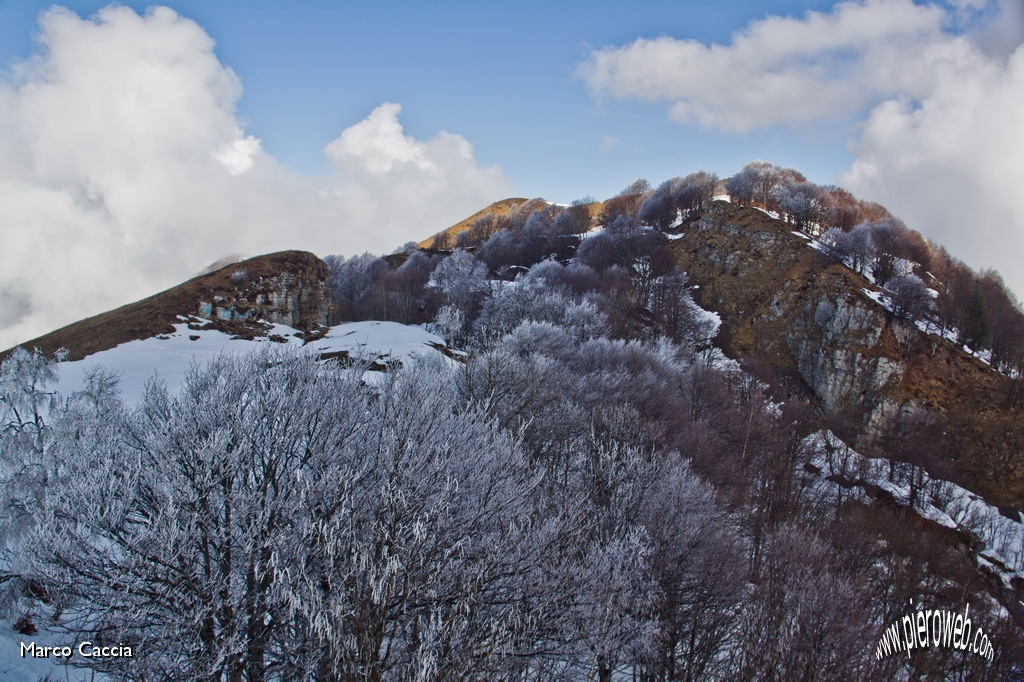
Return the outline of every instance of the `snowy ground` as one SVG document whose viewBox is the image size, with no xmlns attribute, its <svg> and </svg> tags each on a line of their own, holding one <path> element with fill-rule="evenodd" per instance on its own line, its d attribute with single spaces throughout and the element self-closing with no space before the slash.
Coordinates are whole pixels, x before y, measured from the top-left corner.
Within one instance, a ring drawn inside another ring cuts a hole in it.
<svg viewBox="0 0 1024 682">
<path fill-rule="evenodd" d="M 864 483 L 875 485 L 890 493 L 898 504 L 909 505 L 921 516 L 947 527 L 973 533 L 985 547 L 978 555 L 979 564 L 986 565 L 1007 585 L 1015 576 L 1024 579 L 1024 515 L 1018 510 L 1000 509 L 968 490 L 951 482 L 932 478 L 920 468 L 904 463 L 897 464 L 891 478 L 889 460 L 867 458 L 842 444 L 834 437 L 819 432 L 810 437 L 815 454 L 810 463 L 821 470 L 815 486 L 822 494 L 838 494 L 840 485 L 826 478 L 833 476 L 860 483 L 855 487 L 846 489 L 842 493 L 867 502 L 869 498 L 863 487 Z M 912 483 L 917 493 L 912 495 Z"/>
<path fill-rule="evenodd" d="M 41 630 L 36 635 L 20 635 L 5 627 L 0 630 L 0 679 L 4 682 L 37 682 L 48 677 L 55 682 L 99 682 L 109 679 L 106 675 L 82 668 L 76 668 L 60 663 L 65 659 L 21 657 L 21 644 L 29 645 L 34 642 L 38 647 L 47 646 L 70 646 L 74 652 L 71 660 L 82 661 L 77 651 L 78 641 L 71 641 L 66 635 L 59 635 Z"/>
<path fill-rule="evenodd" d="M 122 398 L 129 403 L 136 402 L 143 393 L 147 382 L 156 379 L 166 382 L 170 389 L 180 385 L 191 365 L 208 362 L 223 353 L 242 354 L 274 342 L 269 339 L 272 335 L 286 345 L 317 354 L 342 352 L 384 362 L 409 360 L 414 356 L 442 355 L 437 347 L 444 346 L 443 339 L 420 328 L 391 322 L 368 321 L 342 324 L 331 328 L 325 337 L 304 345 L 296 329 L 283 325 L 274 325 L 266 337 L 258 337 L 252 340 L 234 339 L 228 334 L 213 329 L 192 330 L 185 321 L 176 325 L 174 333 L 148 339 L 132 341 L 74 362 L 60 364 L 61 378 L 56 388 L 64 397 L 83 387 L 85 376 L 93 367 L 102 366 L 119 372 Z"/>
</svg>

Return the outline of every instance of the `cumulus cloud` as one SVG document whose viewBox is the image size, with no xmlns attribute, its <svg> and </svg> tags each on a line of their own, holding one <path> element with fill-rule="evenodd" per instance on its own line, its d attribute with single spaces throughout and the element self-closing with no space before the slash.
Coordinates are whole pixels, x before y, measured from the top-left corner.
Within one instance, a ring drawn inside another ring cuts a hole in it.
<svg viewBox="0 0 1024 682">
<path fill-rule="evenodd" d="M 830 14 L 810 12 L 802 18 L 767 17 L 734 34 L 730 45 L 706 45 L 697 41 L 664 37 L 637 40 L 628 46 L 596 49 L 577 71 L 595 95 L 670 102 L 670 116 L 676 121 L 729 132 L 741 132 L 772 125 L 797 125 L 824 117 L 836 117 L 864 107 L 884 95 L 908 90 L 924 92 L 930 79 L 929 56 L 919 55 L 905 62 L 907 43 L 929 42 L 941 35 L 945 13 L 937 7 L 916 5 L 909 0 L 878 0 L 838 4 Z"/>
<path fill-rule="evenodd" d="M 854 192 L 880 202 L 974 267 L 995 267 L 1019 296 L 1024 294 L 1024 270 L 1020 265 L 1020 254 L 1024 253 L 1024 208 L 1019 193 L 1024 177 L 1024 127 L 1024 48 L 1020 48 L 1005 61 L 991 59 L 975 51 L 965 58 L 964 70 L 947 72 L 929 95 L 916 103 L 905 99 L 888 101 L 872 109 L 859 136 L 850 143 L 855 162 L 839 181 Z"/>
<path fill-rule="evenodd" d="M 140 15 L 127 7 L 109 6 L 87 20 L 59 7 L 40 15 L 37 54 L 0 77 L 0 349 L 24 341 L 56 327 L 172 286 L 228 252 L 255 254 L 289 248 L 307 249 L 320 254 L 388 251 L 409 240 L 419 239 L 512 192 L 500 168 L 480 168 L 466 139 L 444 131 L 426 142 L 403 135 L 396 104 L 384 104 L 344 132 L 324 150 L 337 170 L 322 178 L 303 177 L 279 165 L 241 125 L 235 108 L 242 91 L 239 77 L 216 58 L 213 41 L 199 25 L 162 6 Z"/>
<path fill-rule="evenodd" d="M 421 141 L 406 135 L 398 119 L 402 107 L 394 103 L 384 103 L 372 111 L 367 118 L 345 130 L 340 136 L 326 146 L 324 151 L 344 183 L 330 194 L 346 208 L 355 224 L 370 226 L 387 226 L 391 247 L 410 240 L 421 241 L 441 227 L 448 226 L 492 201 L 499 195 L 508 196 L 511 190 L 501 171 L 497 168 L 481 169 L 474 160 L 472 145 L 462 136 L 442 131 L 429 141 Z M 447 204 L 452 201 L 460 203 L 457 210 Z M 392 235 L 402 235 L 397 244 Z"/>
<path fill-rule="evenodd" d="M 855 162 L 838 180 L 861 197 L 883 203 L 906 221 L 975 267 L 997 267 L 1017 293 L 1024 294 L 1024 271 L 1012 260 L 1024 244 L 1024 209 L 1015 194 L 1023 178 L 1019 163 L 1024 147 L 1024 11 L 1017 0 L 955 0 L 947 4 L 916 4 L 910 0 L 863 0 L 836 4 L 829 13 L 809 12 L 801 17 L 770 17 L 752 22 L 725 46 L 664 37 L 596 50 L 577 70 L 595 96 L 666 102 L 673 121 L 734 133 L 780 126 L 797 128 L 812 122 L 858 122 L 847 144 Z"/>
</svg>

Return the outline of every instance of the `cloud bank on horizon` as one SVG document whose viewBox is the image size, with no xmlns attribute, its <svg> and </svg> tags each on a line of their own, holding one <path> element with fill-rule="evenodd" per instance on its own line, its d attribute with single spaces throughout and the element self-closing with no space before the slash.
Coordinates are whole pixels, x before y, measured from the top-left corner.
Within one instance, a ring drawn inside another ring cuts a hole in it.
<svg viewBox="0 0 1024 682">
<path fill-rule="evenodd" d="M 199 25 L 162 6 L 140 15 L 124 6 L 109 6 L 88 20 L 59 7 L 40 16 L 37 54 L 0 77 L 0 224 L 3 230 L 0 269 L 0 348 L 5 348 L 74 321 L 177 284 L 216 259 L 238 251 L 252 255 L 284 249 L 307 249 L 322 256 L 331 253 L 386 252 L 478 211 L 481 202 L 509 196 L 510 184 L 500 168 L 477 165 L 470 142 L 444 130 L 426 142 L 406 135 L 399 120 L 400 104 L 383 103 L 324 147 L 333 172 L 315 179 L 289 171 L 262 149 L 259 139 L 247 134 L 235 108 L 242 92 L 239 77 L 216 58 L 213 41 Z"/>
<path fill-rule="evenodd" d="M 669 118 L 681 124 L 734 134 L 774 127 L 796 130 L 824 122 L 849 126 L 848 147 L 854 162 L 837 180 L 859 197 L 882 203 L 909 224 L 974 267 L 995 267 L 1019 296 L 1024 294 L 1024 270 L 1017 261 L 1024 250 L 1024 202 L 1020 202 L 1024 141 L 1024 5 L 1014 0 L 958 0 L 945 4 L 916 4 L 910 0 L 864 0 L 837 3 L 829 13 L 809 12 L 798 18 L 769 17 L 751 22 L 725 46 L 669 37 L 641 38 L 629 44 L 595 49 L 577 71 L 594 96 L 667 103 Z"/>
</svg>

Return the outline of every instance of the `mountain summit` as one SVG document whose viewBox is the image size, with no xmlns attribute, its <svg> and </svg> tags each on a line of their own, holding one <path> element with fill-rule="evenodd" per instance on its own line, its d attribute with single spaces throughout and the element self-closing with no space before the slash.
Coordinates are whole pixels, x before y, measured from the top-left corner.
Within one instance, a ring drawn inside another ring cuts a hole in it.
<svg viewBox="0 0 1024 682">
<path fill-rule="evenodd" d="M 441 678 L 751 679 L 1008 678 L 1024 675 L 1024 466 L 1023 313 L 994 273 L 975 273 L 879 207 L 759 161 L 724 182 L 704 171 L 651 187 L 641 180 L 605 201 L 559 206 L 540 199 L 500 201 L 419 244 L 387 256 L 318 257 L 291 251 L 235 263 L 152 297 L 51 333 L 29 344 L 43 352 L 9 351 L 0 375 L 6 526 L 11 626 L 97 638 L 97 622 L 119 641 L 149 643 L 134 660 L 78 663 L 123 676 L 254 679 Z M 898 623 L 963 611 L 969 604 L 973 648 L 921 645 L 901 635 Z M 71 361 L 53 364 L 45 355 L 66 347 Z"/>
</svg>

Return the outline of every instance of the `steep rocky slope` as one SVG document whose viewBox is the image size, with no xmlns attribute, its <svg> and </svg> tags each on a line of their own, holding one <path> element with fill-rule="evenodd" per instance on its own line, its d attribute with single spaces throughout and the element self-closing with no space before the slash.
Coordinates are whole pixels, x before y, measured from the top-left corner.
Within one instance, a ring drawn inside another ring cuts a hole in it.
<svg viewBox="0 0 1024 682">
<path fill-rule="evenodd" d="M 897 318 L 868 295 L 874 285 L 822 253 L 788 225 L 758 210 L 717 201 L 711 210 L 690 225 L 673 244 L 681 263 L 697 286 L 700 305 L 721 314 L 723 325 L 718 341 L 731 356 L 744 358 L 771 374 L 785 389 L 812 397 L 830 426 L 868 454 L 895 454 L 886 445 L 899 430 L 901 449 L 896 455 L 924 466 L 936 476 L 958 482 L 998 504 L 1020 508 L 1024 502 L 1024 482 L 1016 460 L 1024 435 L 1019 383 L 1001 375 L 937 335 L 923 332 L 914 323 Z"/>
</svg>

